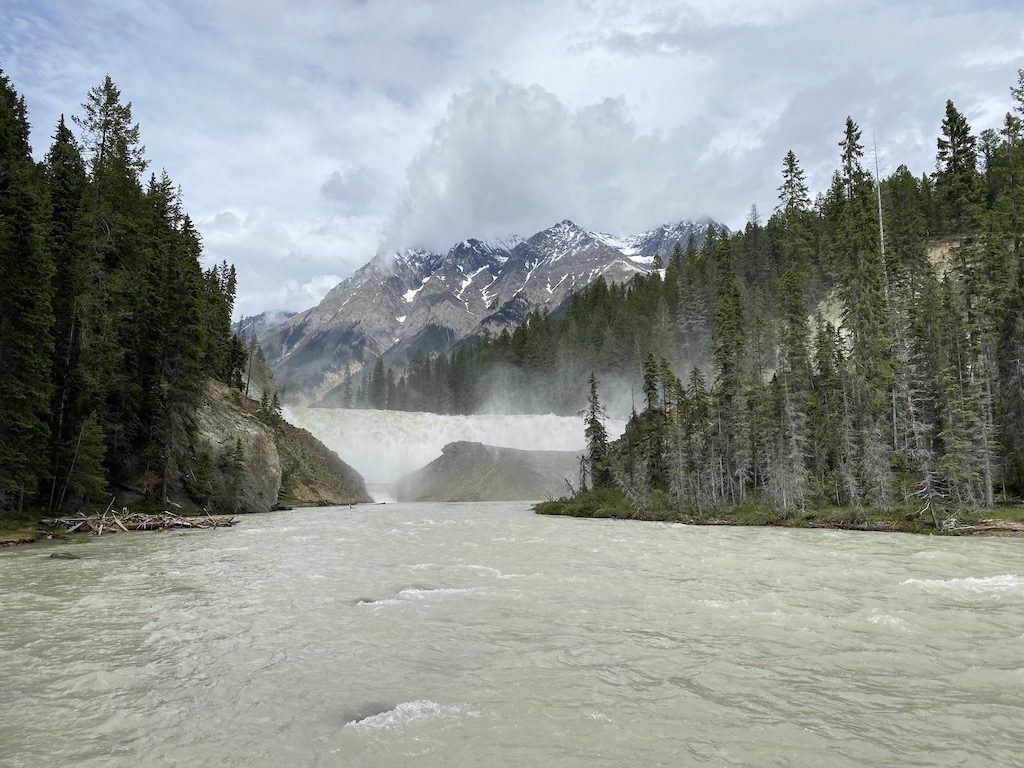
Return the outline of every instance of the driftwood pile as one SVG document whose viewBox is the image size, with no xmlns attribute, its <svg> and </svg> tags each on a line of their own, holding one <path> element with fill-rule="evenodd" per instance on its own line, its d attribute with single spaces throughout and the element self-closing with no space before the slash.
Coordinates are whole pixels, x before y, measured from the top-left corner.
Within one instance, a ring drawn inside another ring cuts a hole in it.
<svg viewBox="0 0 1024 768">
<path fill-rule="evenodd" d="M 955 525 L 947 530 L 956 533 L 987 536 L 994 536 L 1017 537 L 1024 536 L 1024 523 L 1015 521 L 995 520 L 982 520 L 979 524 L 967 525 Z"/>
<path fill-rule="evenodd" d="M 103 514 L 83 515 L 68 517 L 47 518 L 41 522 L 45 525 L 66 527 L 66 532 L 92 533 L 98 535 L 143 530 L 164 530 L 178 528 L 210 528 L 231 526 L 236 522 L 234 516 L 211 516 L 184 517 L 170 512 L 151 514 L 131 512 L 125 507 L 120 514 L 107 509 Z"/>
</svg>

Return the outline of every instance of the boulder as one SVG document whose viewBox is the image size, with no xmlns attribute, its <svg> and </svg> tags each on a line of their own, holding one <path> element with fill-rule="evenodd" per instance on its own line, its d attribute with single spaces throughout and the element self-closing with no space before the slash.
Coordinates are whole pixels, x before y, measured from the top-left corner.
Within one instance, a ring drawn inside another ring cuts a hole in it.
<svg viewBox="0 0 1024 768">
<path fill-rule="evenodd" d="M 400 479 L 394 488 L 398 501 L 534 501 L 564 495 L 568 489 L 566 481 L 578 483 L 580 454 L 574 452 L 522 450 L 491 446 L 478 443 L 461 441 L 450 443 L 443 448 L 442 455 L 424 467 Z"/>
</svg>

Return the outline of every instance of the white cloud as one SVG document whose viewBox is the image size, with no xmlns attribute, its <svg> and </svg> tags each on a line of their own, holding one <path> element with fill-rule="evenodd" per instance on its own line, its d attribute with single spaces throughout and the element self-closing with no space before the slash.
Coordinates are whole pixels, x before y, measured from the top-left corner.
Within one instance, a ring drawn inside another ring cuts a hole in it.
<svg viewBox="0 0 1024 768">
<path fill-rule="evenodd" d="M 979 129 L 998 122 L 1024 51 L 1017 0 L 881 2 L 877 0 L 508 0 L 366 1 L 204 0 L 108 0 L 70 5 L 62 0 L 10 0 L 0 5 L 0 63 L 28 100 L 36 154 L 42 156 L 59 113 L 73 111 L 88 89 L 109 72 L 134 104 L 150 157 L 184 187 L 185 203 L 204 233 L 208 258 L 238 263 L 240 307 L 300 306 L 315 300 L 329 278 L 345 276 L 374 253 L 386 228 L 393 238 L 430 240 L 439 247 L 464 236 L 535 228 L 568 216 L 602 229 L 634 229 L 667 218 L 707 213 L 735 226 L 752 201 L 771 206 L 781 155 L 792 146 L 817 184 L 823 184 L 834 167 L 839 128 L 848 112 L 879 139 L 883 170 L 905 161 L 917 172 L 931 169 L 944 100 L 952 97 Z"/>
<path fill-rule="evenodd" d="M 371 210 L 379 191 L 379 184 L 366 167 L 358 166 L 333 171 L 321 184 L 320 191 L 323 196 L 337 204 L 340 209 L 347 212 L 363 212 Z"/>
<path fill-rule="evenodd" d="M 666 220 L 713 211 L 715 200 L 703 183 L 694 183 L 709 164 L 697 161 L 710 136 L 679 131 L 667 136 L 641 133 L 622 99 L 609 99 L 573 110 L 538 85 L 527 87 L 492 78 L 456 96 L 443 120 L 435 128 L 430 143 L 409 165 L 407 193 L 388 230 L 389 246 L 414 245 L 439 249 L 469 235 L 490 237 L 513 233 L 530 234 L 567 216 L 589 226 L 618 232 L 638 230 Z"/>
<path fill-rule="evenodd" d="M 225 209 L 197 222 L 204 239 L 204 250 L 207 261 L 226 260 L 236 265 L 240 286 L 247 286 L 247 290 L 240 290 L 236 309 L 238 314 L 254 314 L 267 309 L 300 310 L 317 303 L 334 285 L 365 262 L 367 255 L 375 252 L 380 238 L 381 220 L 372 216 L 305 217 L 291 218 L 271 206 L 250 209 Z"/>
</svg>

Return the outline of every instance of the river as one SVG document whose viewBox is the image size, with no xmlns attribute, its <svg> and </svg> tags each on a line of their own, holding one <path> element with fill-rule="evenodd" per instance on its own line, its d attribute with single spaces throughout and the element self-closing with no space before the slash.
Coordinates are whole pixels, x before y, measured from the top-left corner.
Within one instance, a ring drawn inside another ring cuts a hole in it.
<svg viewBox="0 0 1024 768">
<path fill-rule="evenodd" d="M 245 517 L 235 529 L 114 535 L 79 544 L 36 545 L 0 552 L 0 764 L 7 768 L 195 766 L 473 766 L 608 766 L 1013 766 L 1024 762 L 1024 564 L 1020 541 L 796 530 L 713 528 L 538 517 L 520 503 L 497 504 L 412 504 L 303 510 Z M 73 551 L 80 560 L 50 560 L 53 551 Z"/>
</svg>

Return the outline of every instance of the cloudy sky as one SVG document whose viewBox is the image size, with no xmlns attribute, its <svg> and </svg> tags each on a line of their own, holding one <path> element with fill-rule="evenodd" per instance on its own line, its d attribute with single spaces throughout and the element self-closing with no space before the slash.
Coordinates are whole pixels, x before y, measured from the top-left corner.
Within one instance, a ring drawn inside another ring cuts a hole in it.
<svg viewBox="0 0 1024 768">
<path fill-rule="evenodd" d="M 132 103 L 153 165 L 165 168 L 183 186 L 185 203 L 203 232 L 207 258 L 235 262 L 240 274 L 239 311 L 307 307 L 383 247 L 419 246 L 442 249 L 463 237 L 531 233 L 567 216 L 590 228 L 619 234 L 645 229 L 665 221 L 709 215 L 735 227 L 754 201 L 765 212 L 773 207 L 780 159 L 789 147 L 798 154 L 815 188 L 825 184 L 835 164 L 839 129 L 848 113 L 877 138 L 883 173 L 903 161 L 917 172 L 931 169 L 944 100 L 952 97 L 977 129 L 997 125 L 1008 106 L 1008 90 L 1024 60 L 1024 11 L 1021 0 L 702 0 L 693 3 L 650 0 L 333 0 L 89 0 L 0 0 L 0 64 L 29 102 L 35 152 L 41 156 L 60 112 L 74 112 L 87 90 L 109 72 Z"/>
</svg>

